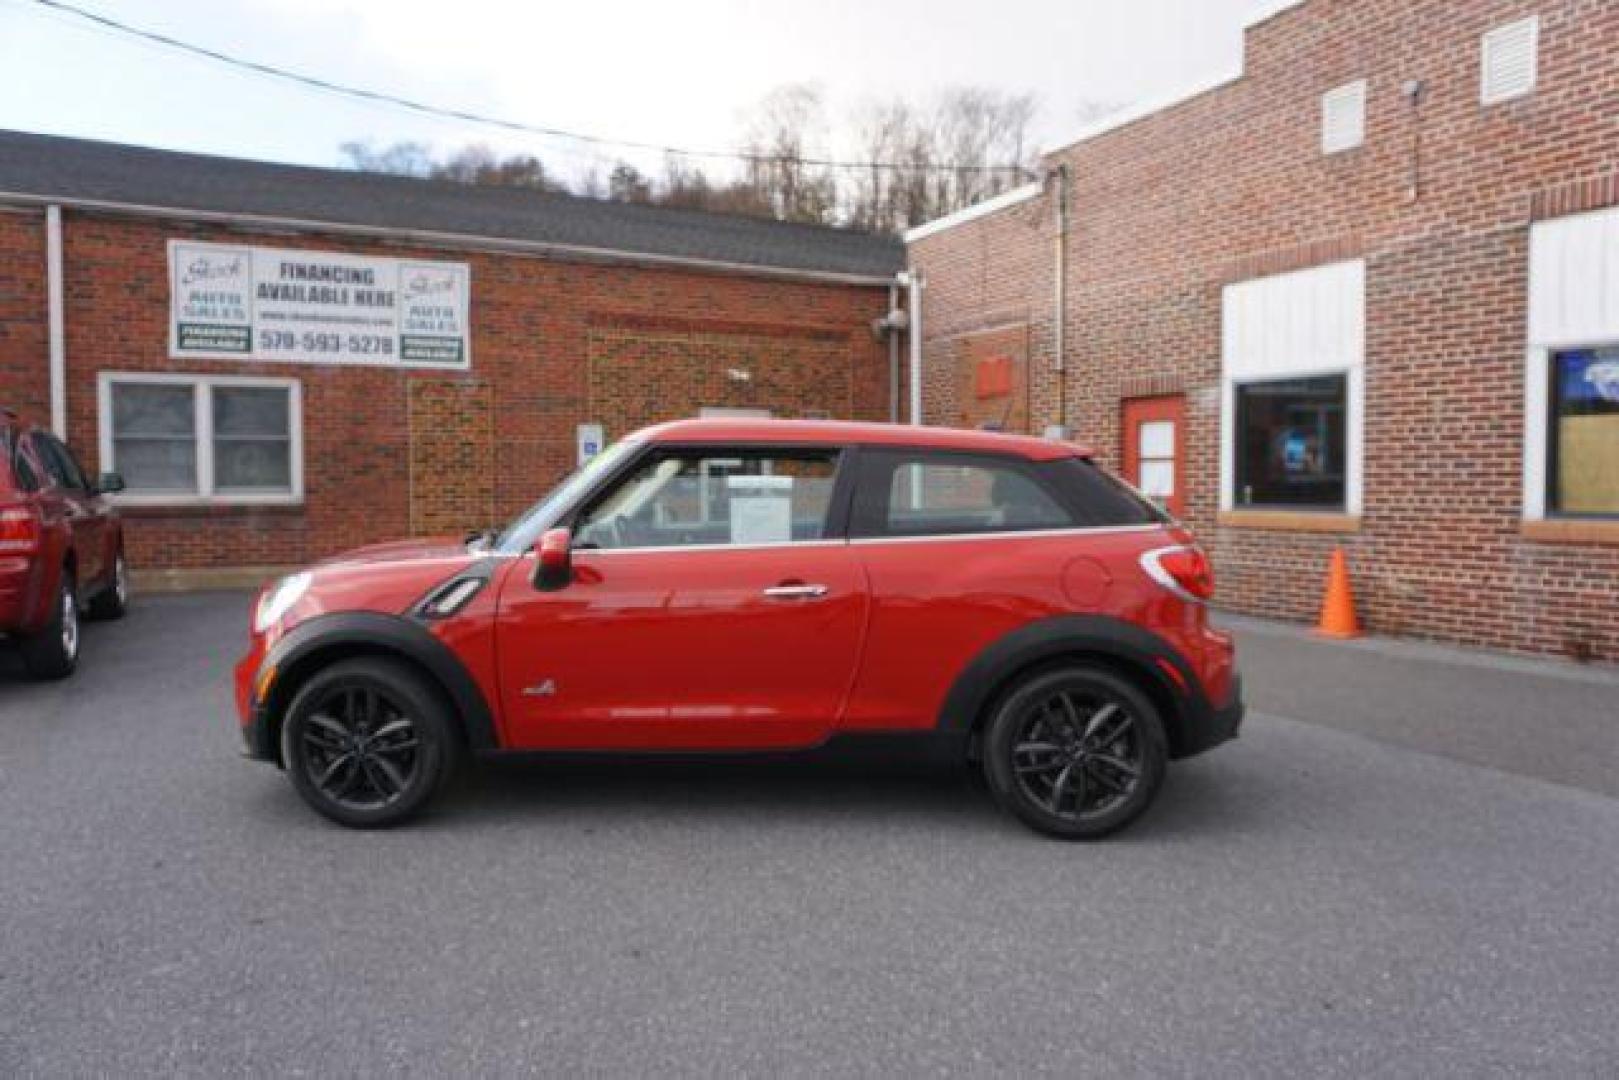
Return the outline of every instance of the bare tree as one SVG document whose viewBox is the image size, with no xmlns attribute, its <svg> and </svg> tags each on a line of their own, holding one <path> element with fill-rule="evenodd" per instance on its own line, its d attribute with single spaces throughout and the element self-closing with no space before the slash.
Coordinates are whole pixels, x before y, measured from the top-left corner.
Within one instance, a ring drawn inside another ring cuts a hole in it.
<svg viewBox="0 0 1619 1080">
<path fill-rule="evenodd" d="M 405 141 L 378 149 L 369 141 L 344 142 L 341 151 L 354 169 L 483 184 L 518 186 L 631 203 L 647 203 L 816 224 L 844 224 L 874 232 L 898 232 L 989 198 L 1034 176 L 1035 159 L 1028 136 L 1036 109 L 1034 97 L 979 87 L 951 87 L 922 108 L 900 97 L 865 104 L 850 125 L 857 168 L 831 168 L 830 128 L 822 95 L 815 86 L 790 83 L 767 94 L 745 118 L 741 169 L 712 175 L 675 151 L 668 154 L 656 180 L 629 162 L 619 161 L 605 175 L 594 165 L 565 185 L 534 155 L 500 156 L 488 146 L 474 142 L 439 158 L 426 143 Z"/>
<path fill-rule="evenodd" d="M 352 168 L 359 171 L 421 177 L 429 176 L 434 164 L 430 145 L 421 142 L 401 141 L 380 149 L 375 148 L 371 140 L 352 140 L 342 144 L 340 150 Z"/>
<path fill-rule="evenodd" d="M 652 184 L 634 165 L 627 162 L 620 162 L 613 168 L 608 179 L 608 197 L 611 201 L 629 203 L 645 204 L 653 201 Z"/>
<path fill-rule="evenodd" d="M 942 94 L 927 110 L 918 110 L 900 98 L 867 104 L 857 125 L 857 150 L 868 165 L 852 174 L 847 183 L 847 221 L 854 226 L 876 231 L 897 232 L 984 200 L 1026 180 L 1034 168 L 1028 133 L 1036 109 L 1030 95 L 1010 95 L 982 88 L 954 88 Z"/>
<path fill-rule="evenodd" d="M 748 158 L 745 170 L 746 181 L 760 200 L 770 206 L 777 220 L 828 224 L 836 220 L 837 186 L 832 170 L 813 163 L 813 159 L 826 157 L 827 127 L 822 96 L 817 88 L 804 84 L 790 84 L 773 90 L 756 107 L 747 128 L 743 149 Z"/>
</svg>

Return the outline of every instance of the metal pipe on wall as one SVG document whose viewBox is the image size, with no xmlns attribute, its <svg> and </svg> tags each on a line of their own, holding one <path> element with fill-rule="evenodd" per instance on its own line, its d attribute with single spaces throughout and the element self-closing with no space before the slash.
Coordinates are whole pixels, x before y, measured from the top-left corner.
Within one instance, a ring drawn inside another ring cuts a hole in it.
<svg viewBox="0 0 1619 1080">
<path fill-rule="evenodd" d="M 66 365 L 65 360 L 65 329 L 62 239 L 62 218 L 60 205 L 52 204 L 46 208 L 46 248 L 50 419 L 52 431 L 60 438 L 67 439 Z"/>
<path fill-rule="evenodd" d="M 899 332 L 895 329 L 890 329 L 887 333 L 889 356 L 889 423 L 898 423 L 900 414 L 900 375 Z M 895 281 L 889 285 L 889 296 L 888 311 L 890 315 L 897 310 L 899 297 L 899 281 L 897 277 Z"/>
<path fill-rule="evenodd" d="M 910 358 L 909 414 L 912 425 L 923 424 L 922 371 L 923 367 L 923 331 L 922 300 L 923 278 L 920 271 L 913 269 L 903 275 L 909 287 L 908 306 L 909 310 Z"/>
<path fill-rule="evenodd" d="M 1056 393 L 1057 411 L 1056 426 L 1068 428 L 1066 401 L 1066 311 L 1068 200 L 1068 167 L 1060 164 L 1049 176 L 1056 186 L 1056 211 L 1057 223 L 1054 247 L 1054 357 L 1053 372 L 1057 380 Z"/>
</svg>

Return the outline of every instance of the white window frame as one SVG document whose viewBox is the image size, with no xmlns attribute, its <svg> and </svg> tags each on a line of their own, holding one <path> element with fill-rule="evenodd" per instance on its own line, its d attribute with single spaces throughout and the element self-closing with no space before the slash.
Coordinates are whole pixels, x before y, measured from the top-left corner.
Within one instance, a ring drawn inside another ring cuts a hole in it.
<svg viewBox="0 0 1619 1080">
<path fill-rule="evenodd" d="M 1525 362 L 1523 474 L 1523 520 L 1534 523 L 1549 520 L 1580 520 L 1583 516 L 1549 512 L 1551 478 L 1548 473 L 1551 426 L 1550 363 L 1554 353 L 1578 349 L 1619 347 L 1619 299 L 1601 284 L 1614 280 L 1619 267 L 1619 207 L 1541 221 L 1530 227 L 1528 348 Z"/>
<path fill-rule="evenodd" d="M 1365 78 L 1328 90 L 1321 98 L 1321 138 L 1323 155 L 1332 155 L 1361 147 L 1365 140 L 1369 83 Z M 1332 122 L 1335 114 L 1335 110 L 1341 108 L 1353 108 L 1353 130 L 1340 138 L 1336 137 Z"/>
<path fill-rule="evenodd" d="M 1482 36 L 1480 52 L 1480 100 L 1482 105 L 1489 106 L 1517 99 L 1532 94 L 1538 84 L 1538 66 L 1540 18 L 1535 15 L 1494 27 Z M 1491 92 L 1491 67 L 1495 52 L 1526 28 L 1528 32 L 1528 77 L 1525 85 L 1505 92 Z"/>
<path fill-rule="evenodd" d="M 1358 518 L 1363 512 L 1364 494 L 1365 392 L 1365 260 L 1353 260 L 1232 284 L 1223 293 L 1220 448 L 1220 510 L 1224 512 L 1340 514 Z M 1346 376 L 1345 497 L 1342 508 L 1296 507 L 1283 504 L 1236 504 L 1236 391 L 1241 386 L 1336 375 Z M 1324 305 L 1335 289 L 1352 300 L 1336 312 L 1309 309 L 1309 297 Z M 1276 322 L 1275 326 L 1252 318 L 1256 294 Z"/>
<path fill-rule="evenodd" d="M 128 490 L 111 497 L 116 504 L 128 506 L 274 506 L 301 505 L 304 497 L 301 381 L 296 379 L 240 376 L 225 376 L 123 372 L 101 372 L 98 378 L 99 457 L 104 471 L 117 472 L 112 407 L 113 388 L 117 385 L 185 386 L 192 389 L 195 422 L 197 489 L 194 493 Z M 291 491 L 280 493 L 215 493 L 212 391 L 216 387 L 282 389 L 288 391 L 288 424 Z"/>
</svg>

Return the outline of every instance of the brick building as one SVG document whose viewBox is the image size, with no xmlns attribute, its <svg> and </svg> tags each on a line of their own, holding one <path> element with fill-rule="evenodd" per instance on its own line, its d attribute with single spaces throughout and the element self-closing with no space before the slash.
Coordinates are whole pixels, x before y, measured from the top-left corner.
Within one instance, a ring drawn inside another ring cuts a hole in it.
<svg viewBox="0 0 1619 1080">
<path fill-rule="evenodd" d="M 1045 180 L 909 234 L 909 265 L 922 279 L 922 393 L 930 421 L 1038 429 L 1061 423 L 1186 516 L 1214 550 L 1225 605 L 1289 619 L 1314 616 L 1329 551 L 1347 550 L 1363 619 L 1374 629 L 1477 645 L 1619 660 L 1619 3 L 1603 0 L 1301 0 L 1248 27 L 1243 71 L 1107 121 L 1044 157 Z"/>
<path fill-rule="evenodd" d="M 721 408 L 787 415 L 887 420 L 896 402 L 895 342 L 874 337 L 872 323 L 889 312 L 902 251 L 897 241 L 843 231 L 499 189 L 260 163 L 0 132 L 0 402 L 55 421 L 90 468 L 121 471 L 132 567 L 197 582 L 255 575 L 385 537 L 485 527 L 513 515 L 576 464 L 581 447 L 655 421 Z"/>
</svg>

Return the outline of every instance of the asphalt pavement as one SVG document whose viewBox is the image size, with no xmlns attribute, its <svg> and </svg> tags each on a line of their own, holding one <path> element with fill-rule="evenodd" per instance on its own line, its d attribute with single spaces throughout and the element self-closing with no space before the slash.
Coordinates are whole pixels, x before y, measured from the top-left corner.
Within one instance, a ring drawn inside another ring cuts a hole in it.
<svg viewBox="0 0 1619 1080">
<path fill-rule="evenodd" d="M 141 598 L 128 621 L 89 627 L 81 673 L 65 685 L 28 685 L 7 660 L 0 675 L 0 1076 L 173 1075 L 881 1074 L 1611 1076 L 1619 1054 L 1619 804 L 1597 776 L 1583 787 L 1540 779 L 1494 735 L 1449 740 L 1475 705 L 1435 705 L 1455 665 L 1432 660 L 1421 697 L 1404 696 L 1382 664 L 1408 661 L 1372 648 L 1358 707 L 1369 730 L 1352 731 L 1356 686 L 1318 695 L 1344 654 L 1271 627 L 1243 627 L 1255 714 L 1239 742 L 1172 769 L 1161 803 L 1132 830 L 1103 845 L 1068 846 L 1029 834 L 958 776 L 879 762 L 842 765 L 505 765 L 476 769 L 420 824 L 385 834 L 345 832 L 308 813 L 274 769 L 238 759 L 227 674 L 246 629 L 248 598 L 230 595 Z M 1549 744 L 1614 750 L 1619 724 L 1601 680 L 1517 672 L 1535 683 L 1528 718 L 1547 726 L 1592 708 L 1609 723 Z M 1309 693 L 1283 684 L 1292 670 L 1318 683 Z"/>
</svg>

